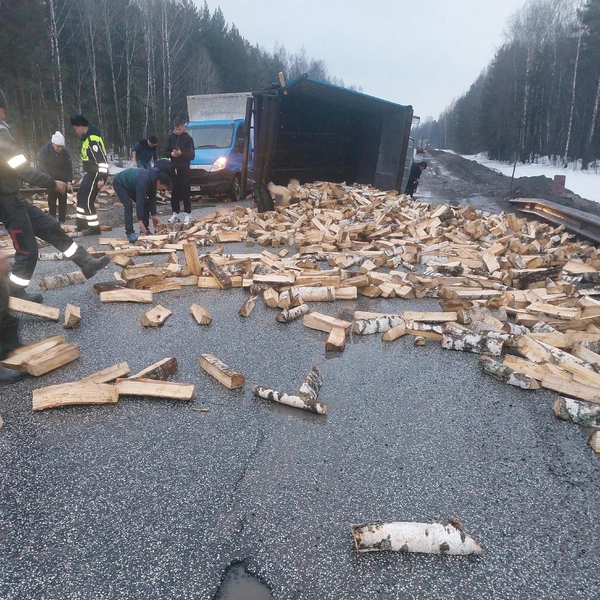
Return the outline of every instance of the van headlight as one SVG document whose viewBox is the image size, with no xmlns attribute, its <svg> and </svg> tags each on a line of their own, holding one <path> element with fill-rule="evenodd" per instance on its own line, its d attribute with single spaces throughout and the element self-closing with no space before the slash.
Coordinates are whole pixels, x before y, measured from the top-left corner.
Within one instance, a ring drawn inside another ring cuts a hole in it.
<svg viewBox="0 0 600 600">
<path fill-rule="evenodd" d="M 220 171 L 226 167 L 226 157 L 219 157 L 213 164 L 210 170 L 212 172 Z"/>
</svg>

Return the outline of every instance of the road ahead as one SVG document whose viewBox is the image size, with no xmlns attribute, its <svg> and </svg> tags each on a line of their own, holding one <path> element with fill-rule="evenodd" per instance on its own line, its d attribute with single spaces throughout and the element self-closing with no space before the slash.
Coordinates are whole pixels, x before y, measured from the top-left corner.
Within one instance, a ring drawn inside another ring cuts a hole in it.
<svg viewBox="0 0 600 600">
<path fill-rule="evenodd" d="M 65 368 L 0 389 L 0 413 L 6 422 L 0 433 L 0 599 L 88 600 L 213 599 L 229 565 L 241 561 L 272 590 L 272 598 L 284 600 L 467 599 L 598 599 L 599 591 L 600 463 L 577 426 L 556 420 L 550 408 L 555 395 L 546 391 L 529 392 L 510 387 L 479 372 L 476 355 L 442 350 L 436 341 L 417 348 L 408 337 L 387 344 L 377 336 L 351 337 L 343 355 L 324 353 L 326 334 L 304 328 L 301 322 L 282 325 L 261 301 L 246 320 L 236 313 L 248 295 L 243 290 L 203 291 L 188 287 L 154 297 L 174 313 L 162 328 L 142 328 L 140 318 L 149 305 L 100 304 L 89 283 L 46 293 L 46 303 L 63 308 L 67 302 L 80 306 L 84 321 L 76 331 L 30 317 L 22 318 L 24 341 L 31 342 L 59 333 L 81 346 L 81 358 Z M 177 356 L 180 370 L 171 380 L 196 384 L 195 403 L 130 398 L 111 406 L 65 408 L 31 413 L 31 398 L 34 388 L 71 381 L 120 361 L 128 361 L 133 373 L 166 356 Z M 378 520 L 437 521 L 458 518 L 487 553 L 481 558 L 355 552 L 348 525 Z M 325 418 L 253 398 L 251 390 L 255 383 L 294 393 L 314 363 L 325 380 L 319 397 L 330 406 Z M 392 312 L 439 309 L 436 300 L 363 299 L 319 305 L 318 310 L 350 321 L 354 310 Z M 199 369 L 199 355 L 209 352 L 246 376 L 245 388 L 231 392 Z M 214 317 L 210 327 L 198 327 L 188 311 L 193 301 L 204 305 Z M 73 270 L 70 264 L 40 261 L 34 285 L 41 276 Z M 112 280 L 112 265 L 94 280 Z M 239 245 L 227 249 L 236 252 L 254 250 Z"/>
</svg>

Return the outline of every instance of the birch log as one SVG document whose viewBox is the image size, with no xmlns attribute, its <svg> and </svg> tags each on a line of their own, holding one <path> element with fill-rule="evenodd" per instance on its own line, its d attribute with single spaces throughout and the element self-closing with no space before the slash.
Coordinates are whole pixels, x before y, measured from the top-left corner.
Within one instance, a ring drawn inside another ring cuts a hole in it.
<svg viewBox="0 0 600 600">
<path fill-rule="evenodd" d="M 318 397 L 319 391 L 322 385 L 322 378 L 317 367 L 313 365 L 310 372 L 307 375 L 299 389 L 298 396 L 305 399 L 316 401 Z"/>
<path fill-rule="evenodd" d="M 461 523 L 455 520 L 450 520 L 447 524 L 433 523 L 398 522 L 366 524 L 351 526 L 353 536 L 357 552 L 382 551 L 392 551 L 458 555 L 483 555 L 483 551 L 479 543 L 466 533 Z"/>
<path fill-rule="evenodd" d="M 40 281 L 39 285 L 42 290 L 50 290 L 65 287 L 76 284 L 87 282 L 85 275 L 80 271 L 75 271 L 75 272 L 43 277 Z"/>
<path fill-rule="evenodd" d="M 298 293 L 304 302 L 331 302 L 335 300 L 335 288 L 331 286 L 317 287 L 312 287 L 305 286 L 301 287 L 292 287 L 291 291 L 294 295 Z"/>
<path fill-rule="evenodd" d="M 536 380 L 526 374 L 517 372 L 497 361 L 487 355 L 482 355 L 479 359 L 479 366 L 484 372 L 499 380 L 511 385 L 524 389 L 538 389 L 541 387 Z"/>
<path fill-rule="evenodd" d="M 494 332 L 490 332 L 485 335 L 476 334 L 470 330 L 455 324 L 447 323 L 442 326 L 442 340 L 441 344 L 443 348 L 461 351 L 465 351 L 483 354 L 489 354 L 493 356 L 500 356 L 504 342 L 506 338 L 506 334 L 501 334 Z"/>
<path fill-rule="evenodd" d="M 556 416 L 563 420 L 570 421 L 576 424 L 586 427 L 600 428 L 600 405 L 587 402 L 563 396 L 558 396 L 553 405 L 553 409 Z"/>
<path fill-rule="evenodd" d="M 302 304 L 296 307 L 286 310 L 281 311 L 276 317 L 277 322 L 283 323 L 287 323 L 299 318 L 303 316 L 309 312 L 309 308 L 307 304 Z"/>
<path fill-rule="evenodd" d="M 296 396 L 291 396 L 284 393 L 259 386 L 254 386 L 253 391 L 254 395 L 266 399 L 289 406 L 313 412 L 324 415 L 327 411 L 327 405 L 321 402 L 314 401 Z"/>
<path fill-rule="evenodd" d="M 399 315 L 387 315 L 385 316 L 369 319 L 359 320 L 355 320 L 353 327 L 353 333 L 360 335 L 365 335 L 385 332 L 403 323 L 404 323 L 403 317 Z"/>
</svg>

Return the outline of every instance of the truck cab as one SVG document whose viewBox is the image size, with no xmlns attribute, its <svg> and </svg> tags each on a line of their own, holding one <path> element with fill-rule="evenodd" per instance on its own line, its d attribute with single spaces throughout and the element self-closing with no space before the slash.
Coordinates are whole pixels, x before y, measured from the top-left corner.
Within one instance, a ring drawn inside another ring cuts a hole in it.
<svg viewBox="0 0 600 600">
<path fill-rule="evenodd" d="M 244 143 L 246 135 L 245 119 L 226 120 L 190 121 L 185 128 L 194 140 L 195 158 L 191 163 L 190 178 L 191 191 L 199 191 L 203 194 L 211 196 L 226 195 L 233 201 L 240 200 L 242 191 L 241 178 Z M 248 161 L 248 172 L 252 170 L 252 141 L 250 136 L 250 143 Z"/>
</svg>

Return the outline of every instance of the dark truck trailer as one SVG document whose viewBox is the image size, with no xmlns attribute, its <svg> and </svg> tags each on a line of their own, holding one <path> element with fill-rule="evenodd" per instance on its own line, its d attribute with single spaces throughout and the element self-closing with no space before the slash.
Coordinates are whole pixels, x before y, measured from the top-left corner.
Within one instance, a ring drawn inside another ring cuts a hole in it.
<svg viewBox="0 0 600 600">
<path fill-rule="evenodd" d="M 273 202 L 267 187 L 270 182 L 280 185 L 287 185 L 290 179 L 296 179 L 301 183 L 324 181 L 370 184 L 379 189 L 403 191 L 405 184 L 405 166 L 413 111 L 412 106 L 404 106 L 312 79 L 304 75 L 281 87 L 253 92 L 254 136 L 254 194 L 259 211 L 273 210 Z"/>
</svg>

